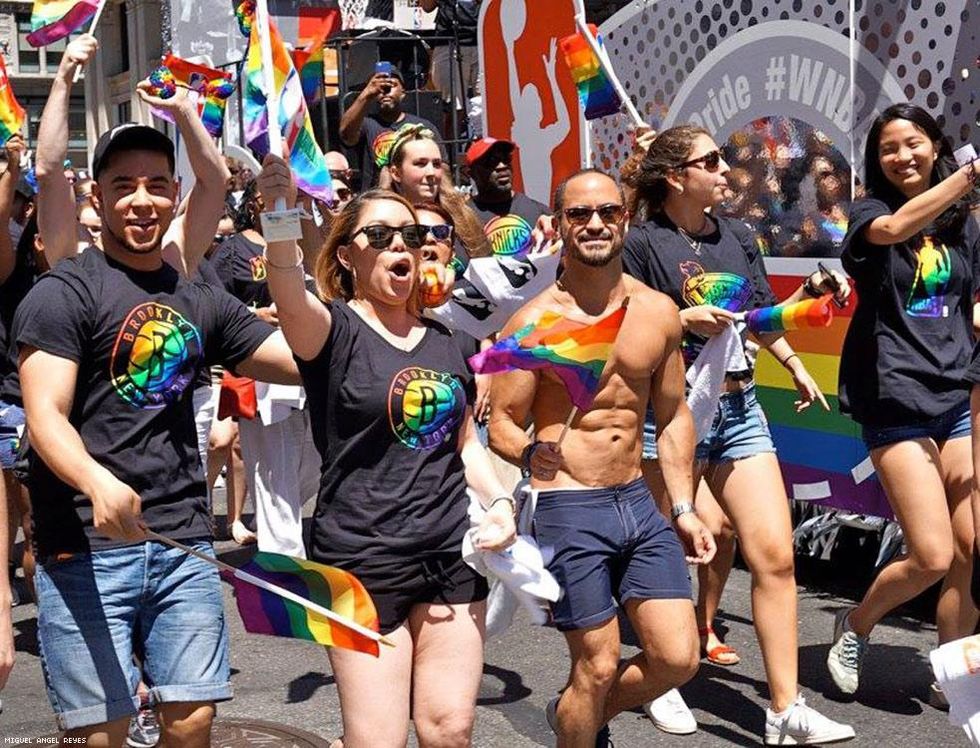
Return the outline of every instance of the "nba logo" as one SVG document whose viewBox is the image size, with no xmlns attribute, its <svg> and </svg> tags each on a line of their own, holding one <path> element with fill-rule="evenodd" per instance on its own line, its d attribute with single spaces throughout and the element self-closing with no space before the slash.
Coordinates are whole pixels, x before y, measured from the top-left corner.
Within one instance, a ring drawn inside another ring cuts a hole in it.
<svg viewBox="0 0 980 748">
<path fill-rule="evenodd" d="M 584 157 L 584 127 L 580 116 L 577 90 L 557 44 L 559 38 L 576 32 L 574 0 L 485 0 L 481 10 L 479 36 L 483 91 L 484 135 L 515 142 L 519 149 L 514 155 L 514 187 L 549 205 L 554 189 L 561 180 L 579 168 Z"/>
</svg>

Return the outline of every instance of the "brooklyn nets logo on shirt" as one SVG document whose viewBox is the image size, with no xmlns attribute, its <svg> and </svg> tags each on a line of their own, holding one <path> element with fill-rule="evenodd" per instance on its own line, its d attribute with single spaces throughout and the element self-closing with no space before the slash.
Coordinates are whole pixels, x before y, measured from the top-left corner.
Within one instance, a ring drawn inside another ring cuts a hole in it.
<svg viewBox="0 0 980 748">
<path fill-rule="evenodd" d="M 178 400 L 195 375 L 202 348 L 200 334 L 197 328 L 173 308 L 154 302 L 148 302 L 135 307 L 127 316 L 116 339 L 110 361 L 110 372 L 112 384 L 119 396 L 134 406 L 143 409 L 162 408 Z"/>
<path fill-rule="evenodd" d="M 413 366 L 403 369 L 395 375 L 389 392 L 388 403 L 390 424 L 395 435 L 406 446 L 413 449 L 432 449 L 453 438 L 453 432 L 461 420 L 465 407 L 465 394 L 459 380 L 449 374 Z"/>
</svg>

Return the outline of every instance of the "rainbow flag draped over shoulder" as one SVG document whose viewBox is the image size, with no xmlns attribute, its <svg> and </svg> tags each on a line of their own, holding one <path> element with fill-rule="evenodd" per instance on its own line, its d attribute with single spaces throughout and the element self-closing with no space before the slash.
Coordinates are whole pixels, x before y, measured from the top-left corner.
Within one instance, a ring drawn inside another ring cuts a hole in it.
<svg viewBox="0 0 980 748">
<path fill-rule="evenodd" d="M 576 86 L 586 119 L 591 120 L 618 112 L 622 106 L 622 102 L 593 49 L 581 32 L 560 38 L 559 44 Z M 595 25 L 588 24 L 589 30 L 601 46 L 603 41 Z"/>
<path fill-rule="evenodd" d="M 18 102 L 11 87 L 2 54 L 0 56 L 0 142 L 4 143 L 13 135 L 20 131 L 25 121 L 25 111 Z"/>
<path fill-rule="evenodd" d="M 598 390 L 600 378 L 610 355 L 627 310 L 628 297 L 619 309 L 592 325 L 573 322 L 553 312 L 546 312 L 536 322 L 526 325 L 510 336 L 502 339 L 488 349 L 469 358 L 469 364 L 476 373 L 488 374 L 504 372 L 516 369 L 531 370 L 548 368 L 554 371 L 564 385 L 574 406 L 583 411 L 590 408 Z"/>
<path fill-rule="evenodd" d="M 46 46 L 68 36 L 87 23 L 95 14 L 100 4 L 99 0 L 35 0 L 32 7 L 31 24 L 32 32 L 26 38 L 28 43 L 34 47 Z"/>
<path fill-rule="evenodd" d="M 323 154 L 315 139 L 301 81 L 277 28 L 270 20 L 269 29 L 271 39 L 274 73 L 274 84 L 279 92 L 278 125 L 290 152 L 289 160 L 298 188 L 311 196 L 324 201 L 331 201 L 334 196 L 330 174 Z M 246 141 L 260 159 L 268 152 L 268 94 L 264 89 L 265 83 L 261 57 L 260 24 L 252 22 L 248 49 L 244 62 L 243 115 Z"/>
<path fill-rule="evenodd" d="M 224 577 L 234 586 L 237 606 L 245 629 L 252 633 L 310 640 L 323 645 L 345 648 L 378 656 L 380 647 L 377 641 L 300 604 L 261 587 L 247 579 L 251 576 L 282 588 L 350 620 L 371 631 L 378 632 L 379 622 L 374 603 L 361 583 L 351 574 L 340 569 L 281 554 L 259 551 L 247 565 L 232 573 L 223 572 Z"/>
<path fill-rule="evenodd" d="M 830 293 L 818 299 L 808 299 L 791 304 L 754 309 L 745 313 L 745 321 L 750 331 L 757 334 L 773 333 L 808 328 L 829 327 L 833 318 Z"/>
</svg>

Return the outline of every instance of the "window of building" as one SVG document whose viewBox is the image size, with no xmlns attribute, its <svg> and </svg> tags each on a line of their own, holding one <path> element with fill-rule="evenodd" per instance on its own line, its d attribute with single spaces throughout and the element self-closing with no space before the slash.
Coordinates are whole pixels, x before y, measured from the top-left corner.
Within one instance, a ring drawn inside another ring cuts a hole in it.
<svg viewBox="0 0 980 748">
<path fill-rule="evenodd" d="M 18 54 L 18 72 L 25 73 L 35 73 L 40 72 L 41 49 L 32 47 L 27 41 L 27 36 L 31 33 L 30 14 L 16 14 Z"/>
<path fill-rule="evenodd" d="M 116 124 L 119 124 L 132 121 L 131 102 L 129 100 L 118 103 L 116 106 Z"/>
<path fill-rule="evenodd" d="M 68 157 L 77 166 L 84 166 L 87 162 L 86 111 L 83 97 L 71 97 L 69 104 L 68 122 L 69 128 Z M 46 102 L 45 97 L 30 96 L 21 98 L 20 102 L 27 114 L 27 129 L 26 138 L 28 148 L 33 149 L 37 147 L 38 130 L 43 109 Z"/>
</svg>

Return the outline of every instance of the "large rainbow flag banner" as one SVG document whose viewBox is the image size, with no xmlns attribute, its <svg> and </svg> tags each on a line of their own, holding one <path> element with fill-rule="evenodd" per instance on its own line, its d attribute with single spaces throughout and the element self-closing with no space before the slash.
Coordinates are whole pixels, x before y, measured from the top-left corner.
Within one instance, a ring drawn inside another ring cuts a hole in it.
<svg viewBox="0 0 980 748">
<path fill-rule="evenodd" d="M 622 101 L 614 88 L 597 56 L 581 32 L 560 38 L 559 43 L 563 56 L 577 88 L 585 118 L 591 120 L 618 112 L 622 105 Z M 589 24 L 588 29 L 602 46 L 602 40 L 595 25 Z"/>
<path fill-rule="evenodd" d="M 833 320 L 825 327 L 802 328 L 788 332 L 786 337 L 824 393 L 831 409 L 829 413 L 815 405 L 801 414 L 796 413 L 794 402 L 798 397 L 791 375 L 767 352 L 760 352 L 756 367 L 757 392 L 769 421 L 770 430 L 775 443 L 789 498 L 890 519 L 892 513 L 880 484 L 876 478 L 857 424 L 839 411 L 838 393 L 838 372 L 843 341 L 856 302 L 853 295 L 846 308 L 834 311 Z M 766 260 L 771 286 L 777 298 L 785 298 L 799 287 L 801 274 L 793 263 L 802 262 L 795 259 L 770 258 Z"/>
<path fill-rule="evenodd" d="M 510 336 L 500 340 L 491 347 L 471 357 L 468 362 L 476 373 L 491 374 L 518 369 L 531 370 L 547 368 L 553 370 L 563 383 L 574 406 L 584 412 L 590 408 L 598 390 L 600 378 L 610 355 L 627 310 L 628 298 L 619 309 L 592 325 L 587 325 L 568 320 L 555 313 L 547 312 L 538 320 L 523 327 Z"/>
<path fill-rule="evenodd" d="M 68 36 L 87 23 L 96 13 L 100 4 L 99 0 L 35 0 L 32 7 L 31 22 L 32 32 L 25 38 L 32 47 L 46 46 Z"/>
<path fill-rule="evenodd" d="M 13 135 L 20 131 L 25 121 L 25 111 L 18 102 L 11 87 L 2 54 L 0 56 L 0 142 L 4 143 Z"/>
<path fill-rule="evenodd" d="M 748 329 L 755 334 L 775 333 L 806 328 L 829 327 L 833 318 L 831 303 L 832 295 L 827 294 L 817 299 L 807 299 L 791 304 L 772 306 L 749 310 L 744 316 Z"/>
<path fill-rule="evenodd" d="M 352 621 L 369 632 L 377 632 L 380 626 L 373 601 L 358 579 L 344 570 L 281 554 L 259 551 L 250 562 L 233 573 L 224 572 L 224 576 L 234 586 L 238 610 L 246 630 L 252 633 L 310 640 L 323 645 L 344 648 L 379 656 L 379 642 L 363 633 L 314 611 L 303 605 L 259 586 L 254 580 L 277 586 Z"/>
<path fill-rule="evenodd" d="M 323 153 L 315 139 L 300 77 L 275 25 L 270 20 L 269 27 L 272 49 L 275 85 L 279 92 L 278 125 L 290 152 L 289 159 L 298 188 L 313 197 L 328 202 L 334 198 L 332 182 Z M 260 24 L 252 22 L 249 44 L 244 63 L 243 115 L 246 141 L 260 159 L 268 152 L 268 137 L 269 119 L 261 56 Z"/>
</svg>

